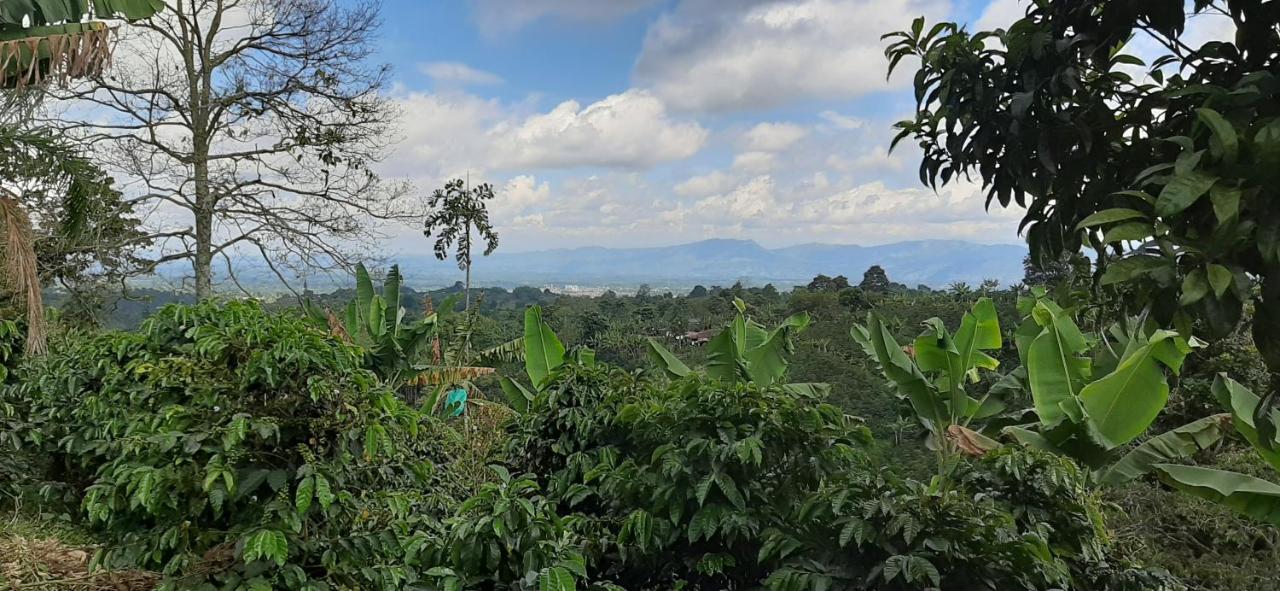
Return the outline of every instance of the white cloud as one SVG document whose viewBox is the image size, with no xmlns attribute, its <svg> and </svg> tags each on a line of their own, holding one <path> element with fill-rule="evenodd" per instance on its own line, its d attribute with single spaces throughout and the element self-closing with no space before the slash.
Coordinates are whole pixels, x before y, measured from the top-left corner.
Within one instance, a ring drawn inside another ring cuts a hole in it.
<svg viewBox="0 0 1280 591">
<path fill-rule="evenodd" d="M 649 28 L 634 76 L 651 87 L 673 107 L 687 110 L 716 111 L 777 106 L 799 99 L 848 99 L 887 88 L 881 34 L 909 26 L 911 17 L 924 14 L 935 20 L 947 16 L 947 0 L 742 0 L 729 10 L 720 0 L 684 0 L 671 12 L 664 15 Z"/>
<path fill-rule="evenodd" d="M 770 152 L 754 151 L 738 154 L 734 159 L 732 166 L 734 170 L 755 174 L 761 174 L 769 171 L 774 168 L 776 161 L 776 155 Z"/>
<path fill-rule="evenodd" d="M 490 130 L 489 134 L 508 166 L 539 168 L 562 168 L 580 166 L 643 168 L 662 162 L 686 158 L 698 152 L 707 140 L 708 132 L 696 122 L 669 119 L 663 102 L 645 91 L 629 90 L 584 107 L 575 101 L 565 101 L 548 113 L 531 117 L 517 123 L 505 123 Z"/>
<path fill-rule="evenodd" d="M 473 11 L 478 24 L 484 33 L 491 36 L 516 31 L 542 18 L 553 17 L 582 22 L 605 22 L 617 19 L 658 3 L 662 0 L 472 0 Z"/>
<path fill-rule="evenodd" d="M 764 122 L 757 125 L 743 134 L 743 141 L 749 150 L 767 152 L 777 152 L 785 150 L 806 136 L 809 132 L 803 127 L 789 123 L 778 123 Z"/>
<path fill-rule="evenodd" d="M 866 125 L 866 121 L 862 119 L 841 114 L 831 110 L 824 110 L 819 115 L 820 117 L 836 128 L 843 130 L 850 131 L 862 129 Z"/>
<path fill-rule="evenodd" d="M 701 197 L 725 191 L 732 187 L 735 182 L 733 178 L 722 171 L 717 170 L 707 174 L 692 177 L 674 186 L 673 189 L 676 194 L 687 197 Z"/>
<path fill-rule="evenodd" d="M 426 62 L 418 65 L 418 70 L 423 74 L 429 77 L 438 84 L 461 85 L 494 85 L 503 83 L 502 78 L 494 74 L 473 68 L 460 62 Z"/>
<path fill-rule="evenodd" d="M 632 90 L 583 106 L 575 101 L 565 101 L 548 112 L 531 112 L 529 105 L 508 105 L 464 93 L 406 93 L 397 98 L 404 115 L 400 127 L 404 139 L 383 172 L 394 175 L 443 177 L 469 170 L 477 172 L 510 170 L 522 172 L 583 167 L 603 167 L 641 170 L 663 162 L 684 159 L 700 151 L 710 133 L 694 121 L 672 119 L 659 99 L 645 92 Z"/>
<path fill-rule="evenodd" d="M 697 202 L 694 209 L 702 217 L 709 219 L 726 219 L 740 222 L 760 219 L 767 214 L 771 216 L 784 214 L 785 208 L 776 201 L 774 180 L 767 175 L 756 177 L 727 193 L 708 197 Z"/>
<path fill-rule="evenodd" d="M 494 208 L 495 212 L 512 213 L 522 213 L 534 206 L 539 206 L 548 202 L 551 195 L 550 184 L 544 181 L 540 185 L 533 175 L 519 175 L 506 182 L 501 189 L 495 191 Z"/>
</svg>

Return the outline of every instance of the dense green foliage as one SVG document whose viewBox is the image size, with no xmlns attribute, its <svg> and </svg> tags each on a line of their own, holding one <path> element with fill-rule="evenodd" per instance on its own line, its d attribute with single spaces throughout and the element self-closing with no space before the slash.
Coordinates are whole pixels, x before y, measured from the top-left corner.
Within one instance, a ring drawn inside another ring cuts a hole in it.
<svg viewBox="0 0 1280 591">
<path fill-rule="evenodd" d="M 508 424 L 486 419 L 482 406 L 449 423 L 407 406 L 365 366 L 364 352 L 293 313 L 266 312 L 251 302 L 163 308 L 136 332 L 60 338 L 50 356 L 20 367 L 4 398 L 18 420 L 5 423 L 5 434 L 47 459 L 27 467 L 32 476 L 59 482 L 68 506 L 105 544 L 96 560 L 105 567 L 141 567 L 163 572 L 171 588 L 274 586 L 278 588 L 715 588 L 913 588 L 940 583 L 947 588 L 1150 588 L 1167 583 L 1157 574 L 1123 566 L 1102 523 L 1100 500 L 1069 462 L 1012 449 L 962 466 L 950 481 L 921 482 L 877 463 L 883 449 L 863 422 L 830 403 L 823 388 L 796 388 L 786 372 L 766 384 L 690 371 L 684 376 L 616 367 L 581 349 L 548 342 L 531 348 L 525 373 L 539 385 Z M 732 301 L 726 301 L 730 328 L 747 325 Z M 492 446 L 493 430 L 506 431 L 506 445 Z M 532 310 L 535 330 L 549 326 Z M 795 339 L 796 357 L 804 356 L 804 340 Z M 767 295 L 785 309 L 786 297 Z"/>
<path fill-rule="evenodd" d="M 285 589 L 320 584 L 342 587 L 397 589 L 416 575 L 404 559 L 414 515 L 430 504 L 431 452 L 416 435 L 418 417 L 362 366 L 360 351 L 312 329 L 302 318 L 264 313 L 255 303 L 165 308 L 135 332 L 69 337 L 47 357 L 23 368 L 5 400 L 22 407 L 26 422 L 12 434 L 47 455 L 63 481 L 74 487 L 83 514 L 109 544 L 97 559 L 102 565 L 159 569 L 185 588 L 208 582 L 257 588 L 270 582 Z"/>
<path fill-rule="evenodd" d="M 1280 241 L 1275 208 L 1280 167 L 1280 53 L 1280 14 L 1273 3 L 1256 0 L 1056 0 L 1032 3 L 1024 17 L 997 30 L 971 32 L 951 22 L 928 27 L 921 18 L 907 31 L 889 34 L 891 68 L 906 58 L 921 60 L 915 79 L 916 114 L 899 125 L 899 139 L 914 138 L 921 147 L 920 181 L 933 186 L 973 176 L 981 178 L 989 203 L 1026 208 L 1023 224 L 1035 260 L 1046 263 L 1087 248 L 1098 254 L 1096 273 L 1101 295 L 1112 299 L 1115 311 L 1148 311 L 1159 322 L 1188 334 L 1193 323 L 1213 338 L 1230 334 L 1244 315 L 1246 302 L 1257 302 L 1251 325 L 1260 353 L 1273 374 L 1280 374 Z M 1213 16 L 1230 28 L 1201 42 L 1188 32 L 1188 20 Z M 1148 64 L 1135 55 L 1134 37 L 1151 39 L 1157 52 Z M 1274 384 L 1262 407 L 1280 405 Z M 1275 429 L 1264 410 L 1258 420 Z"/>
<path fill-rule="evenodd" d="M 566 589 L 987 589 L 1176 589 L 1179 583 L 1144 562 L 1209 586 L 1259 578 L 1274 540 L 1230 514 L 1180 496 L 1176 506 L 1186 520 L 1204 518 L 1206 530 L 1251 544 L 1257 558 L 1231 579 L 1194 546 L 1163 547 L 1162 538 L 1193 544 L 1188 522 L 1171 520 L 1151 495 L 1166 494 L 1150 476 L 1119 488 L 1099 489 L 1087 471 L 1058 455 L 1021 449 L 988 430 L 1003 446 L 981 457 L 954 457 L 942 478 L 909 400 L 901 400 L 848 330 L 871 309 L 894 342 L 910 342 L 923 332 L 944 352 L 969 340 L 967 326 L 1019 326 L 1015 292 L 993 289 L 847 294 L 856 288 L 821 285 L 784 294 L 770 288 L 711 288 L 705 297 L 560 297 L 528 314 L 493 306 L 469 324 L 476 343 L 500 344 L 518 336 L 533 343 L 523 364 L 498 365 L 498 375 L 479 377 L 477 395 L 490 397 L 454 420 L 404 404 L 367 366 L 367 351 L 294 312 L 269 312 L 248 303 L 165 308 L 135 332 L 58 337 L 50 358 L 19 368 L 6 395 L 5 443 L 16 437 L 26 453 L 17 490 L 47 510 L 81 520 L 102 542 L 101 565 L 165 570 L 171 587 L 272 585 L 277 588 Z M 1214 400 L 1198 385 L 1211 371 L 1257 369 L 1246 340 L 1238 349 L 1216 343 L 1213 357 L 1184 365 L 1168 396 L 1190 416 Z M 1002 331 L 1000 343 L 983 351 L 1004 370 L 1020 366 L 1015 335 Z M 725 348 L 689 345 L 671 335 L 724 326 Z M 979 401 L 1002 378 L 984 369 L 975 382 L 965 370 L 962 391 Z M 505 410 L 497 378 L 519 385 L 523 409 Z M 945 401 L 952 383 L 945 370 L 926 361 L 926 373 Z M 1001 395 L 1012 409 L 1034 406 L 1031 393 L 1013 389 Z M 598 351 L 575 345 L 582 337 L 618 331 L 650 338 L 595 338 Z M 774 353 L 746 355 L 781 330 Z M 752 361 L 776 356 L 786 362 L 753 373 Z M 1195 462 L 1211 467 L 1218 452 L 1209 445 Z M 1106 501 L 1121 503 L 1129 512 L 1107 516 Z"/>
</svg>

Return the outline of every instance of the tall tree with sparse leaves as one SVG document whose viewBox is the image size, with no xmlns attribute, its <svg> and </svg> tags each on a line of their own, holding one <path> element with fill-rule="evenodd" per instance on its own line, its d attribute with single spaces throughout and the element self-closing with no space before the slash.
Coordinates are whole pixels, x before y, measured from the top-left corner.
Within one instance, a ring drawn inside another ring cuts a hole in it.
<svg viewBox="0 0 1280 591">
<path fill-rule="evenodd" d="M 473 229 L 485 245 L 483 256 L 491 255 L 498 246 L 499 236 L 492 228 L 485 202 L 495 197 L 491 184 L 482 184 L 473 188 L 459 178 L 446 183 L 445 187 L 434 192 L 429 203 L 432 210 L 425 223 L 424 236 L 435 237 L 434 254 L 441 261 L 448 259 L 450 249 L 454 250 L 454 256 L 459 268 L 465 272 L 465 307 L 469 308 L 471 279 L 473 240 Z"/>
<path fill-rule="evenodd" d="M 287 288 L 310 272 L 353 268 L 383 236 L 371 220 L 407 221 L 421 219 L 423 210 L 407 197 L 406 183 L 385 181 L 371 169 L 389 153 L 387 137 L 398 121 L 398 112 L 383 90 L 389 68 L 372 60 L 380 22 L 378 0 L 166 0 L 166 10 L 121 32 L 121 43 L 131 54 L 92 83 L 54 92 L 56 98 L 83 101 L 92 107 L 43 122 L 90 145 L 104 167 L 138 187 L 130 196 L 145 208 L 163 207 L 174 215 L 154 216 L 147 229 L 157 240 L 155 264 L 189 264 L 197 298 L 212 297 L 217 266 L 234 282 L 240 262 L 256 257 Z"/>
</svg>

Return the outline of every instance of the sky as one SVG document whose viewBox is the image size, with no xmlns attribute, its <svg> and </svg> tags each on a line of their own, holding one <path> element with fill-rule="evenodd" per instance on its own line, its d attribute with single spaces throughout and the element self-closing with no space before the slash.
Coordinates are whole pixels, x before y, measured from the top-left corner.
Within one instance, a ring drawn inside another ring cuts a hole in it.
<svg viewBox="0 0 1280 591">
<path fill-rule="evenodd" d="M 887 81 L 881 34 L 908 27 L 915 16 L 983 24 L 1011 23 L 1022 10 L 1009 0 L 872 0 L 384 0 L 380 58 L 394 67 L 389 92 L 403 114 L 394 154 L 378 169 L 387 177 L 411 179 L 423 193 L 456 176 L 492 183 L 498 195 L 489 207 L 506 251 L 584 246 L 656 246 L 713 238 L 746 238 L 770 247 L 816 242 L 874 244 L 929 238 L 957 238 L 986 243 L 1017 243 L 1018 211 L 985 210 L 981 190 L 966 182 L 932 192 L 917 181 L 918 152 L 907 144 L 888 154 L 893 122 L 911 116 L 910 66 Z M 417 228 L 396 230 L 395 248 L 409 252 L 427 245 Z"/>
</svg>

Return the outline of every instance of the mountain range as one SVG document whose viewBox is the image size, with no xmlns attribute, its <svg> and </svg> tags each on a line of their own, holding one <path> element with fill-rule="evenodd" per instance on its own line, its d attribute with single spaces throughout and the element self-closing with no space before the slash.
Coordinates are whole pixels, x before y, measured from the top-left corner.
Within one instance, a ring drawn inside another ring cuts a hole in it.
<svg viewBox="0 0 1280 591">
<path fill-rule="evenodd" d="M 517 286 L 526 285 L 636 286 L 642 284 L 670 287 L 729 285 L 739 280 L 748 285 L 772 283 L 782 288 L 806 284 L 816 275 L 845 275 L 855 285 L 871 265 L 882 265 L 891 280 L 913 287 L 922 284 L 939 289 L 961 280 L 975 286 L 984 279 L 997 279 L 1004 285 L 1020 282 L 1023 276 L 1022 262 L 1027 249 L 1020 245 L 992 245 L 953 240 L 922 240 L 871 246 L 828 244 L 805 244 L 769 250 L 752 240 L 712 239 L 679 245 L 643 248 L 586 247 L 513 253 L 498 252 L 488 257 L 476 257 L 472 277 L 477 285 Z M 462 276 L 451 260 L 442 262 L 429 255 L 396 256 L 408 285 L 427 286 L 451 284 Z"/>
</svg>

